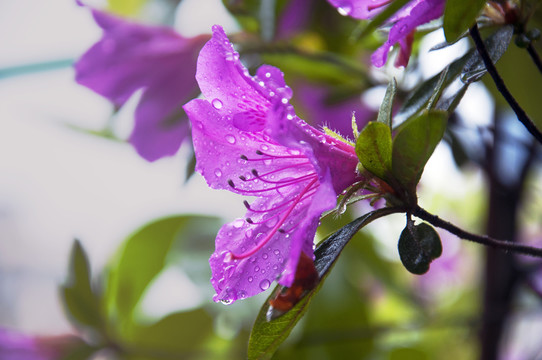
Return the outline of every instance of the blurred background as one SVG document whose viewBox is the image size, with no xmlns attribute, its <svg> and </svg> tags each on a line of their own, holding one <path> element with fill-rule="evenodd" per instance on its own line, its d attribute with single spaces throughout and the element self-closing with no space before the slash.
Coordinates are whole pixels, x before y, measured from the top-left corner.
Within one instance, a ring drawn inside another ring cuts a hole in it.
<svg viewBox="0 0 542 360">
<path fill-rule="evenodd" d="M 0 1 L 0 112 L 0 327 L 32 337 L 75 335 L 88 352 L 81 352 L 78 358 L 160 359 L 165 358 L 245 358 L 249 330 L 268 293 L 227 306 L 214 303 L 207 260 L 214 248 L 213 239 L 220 225 L 243 215 L 245 209 L 240 198 L 225 191 L 210 190 L 199 175 L 190 176 L 191 145 L 185 142 L 177 154 L 151 163 L 141 158 L 126 140 L 132 130 L 137 93 L 119 110 L 106 99 L 75 82 L 72 64 L 103 35 L 88 10 L 69 0 Z M 418 277 L 405 271 L 399 260 L 395 244 L 404 225 L 404 216 L 392 216 L 376 221 L 352 240 L 305 316 L 277 353 L 275 358 L 440 359 L 477 359 L 485 248 L 466 243 L 442 231 L 443 256 L 433 262 L 429 273 Z M 494 96 L 494 89 L 479 82 L 471 85 L 456 112 L 464 147 L 450 141 L 441 144 L 426 167 L 419 193 L 421 206 L 475 233 L 485 232 L 488 208 L 488 179 L 472 154 L 488 135 L 483 130 L 496 116 L 513 125 L 516 121 Z M 470 44 L 465 40 L 443 50 L 428 52 L 431 47 L 445 40 L 440 29 L 429 34 L 415 46 L 420 55 L 404 70 L 388 66 L 380 70 L 362 65 L 361 70 L 369 80 L 345 90 L 337 86 L 346 74 L 331 70 L 322 77 L 317 71 L 300 75 L 355 99 L 359 123 L 375 117 L 389 79 L 397 77 L 404 99 L 416 84 L 439 73 L 450 61 L 466 53 Z M 142 0 L 92 2 L 92 6 L 103 7 L 146 24 L 166 24 L 187 37 L 210 32 L 211 25 L 219 23 L 231 34 L 251 27 L 249 21 L 237 21 L 218 0 Z M 532 276 L 517 289 L 499 351 L 502 359 L 542 359 L 542 313 L 540 304 L 541 276 Z M 341 20 L 347 24 L 326 35 L 320 26 L 308 25 L 293 36 L 292 43 L 304 49 L 323 49 L 362 62 L 382 38 L 376 34 L 361 45 L 371 49 L 359 55 L 360 48 L 345 41 L 339 44 L 333 36 L 346 38 L 356 30 L 357 22 L 342 17 L 324 1 L 309 14 L 327 14 L 332 25 Z M 518 239 L 534 244 L 542 245 L 540 168 L 534 167 L 527 180 L 528 203 L 520 210 Z M 85 256 L 89 262 L 92 276 L 89 297 L 103 305 L 81 316 L 78 306 L 68 303 L 62 285 L 72 285 Z M 538 78 L 526 69 L 521 81 L 509 76 L 513 89 L 528 88 L 521 99 L 535 119 L 540 119 Z M 271 52 L 258 59 L 248 56 L 248 63 L 269 62 L 284 69 L 287 81 L 298 80 L 301 61 L 281 59 Z M 326 217 L 318 233 L 319 240 L 370 208 L 359 203 L 340 218 Z M 136 284 L 142 278 L 137 297 L 122 299 L 122 280 Z M 517 51 L 501 61 L 504 76 L 519 68 Z M 508 125 L 517 140 L 527 138 L 521 126 Z M 516 160 L 513 144 L 504 159 L 506 167 Z M 296 107 L 306 119 L 312 109 L 300 101 Z M 537 270 L 541 264 L 533 259 L 517 260 Z M 299 81 L 293 95 L 302 98 L 304 82 Z M 457 152 L 466 150 L 463 164 Z M 154 269 L 147 268 L 146 261 L 155 261 Z M 98 313 L 106 319 L 92 320 Z M 313 69 L 324 69 L 316 62 Z"/>
</svg>

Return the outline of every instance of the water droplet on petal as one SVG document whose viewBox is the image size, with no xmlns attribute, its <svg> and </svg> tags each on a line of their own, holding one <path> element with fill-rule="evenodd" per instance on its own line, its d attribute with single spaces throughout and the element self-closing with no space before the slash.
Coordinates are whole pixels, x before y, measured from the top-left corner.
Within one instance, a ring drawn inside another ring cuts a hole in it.
<svg viewBox="0 0 542 360">
<path fill-rule="evenodd" d="M 346 4 L 337 8 L 338 11 L 341 15 L 346 16 L 350 15 L 352 11 L 352 7 L 350 5 Z"/>
<path fill-rule="evenodd" d="M 215 175 L 216 177 L 220 177 L 222 176 L 222 172 L 221 170 L 217 168 L 215 171 Z"/>
<path fill-rule="evenodd" d="M 267 290 L 270 286 L 270 281 L 266 279 L 265 279 L 261 281 L 259 285 L 262 290 Z"/>
<path fill-rule="evenodd" d="M 236 139 L 233 135 L 229 134 L 225 136 L 226 141 L 231 144 L 235 144 L 236 140 Z"/>
<path fill-rule="evenodd" d="M 275 255 L 279 256 L 280 254 L 280 250 L 276 249 L 273 251 Z"/>
<path fill-rule="evenodd" d="M 249 276 L 247 280 L 248 280 L 249 284 L 250 283 L 253 281 L 253 277 L 251 276 Z"/>
<path fill-rule="evenodd" d="M 244 224 L 244 220 L 242 219 L 238 219 L 234 221 L 233 226 L 236 228 L 241 228 Z"/>
<path fill-rule="evenodd" d="M 270 78 L 271 77 L 271 73 L 267 72 L 265 75 L 266 78 Z"/>
<path fill-rule="evenodd" d="M 262 256 L 262 257 L 264 260 L 268 258 L 268 254 L 266 253 L 265 252 Z"/>
<path fill-rule="evenodd" d="M 260 146 L 261 150 L 266 151 L 270 148 L 268 147 L 270 146 L 263 144 Z"/>
<path fill-rule="evenodd" d="M 241 290 L 241 291 L 238 292 L 238 298 L 241 299 L 245 299 L 247 296 L 246 292 Z"/>
<path fill-rule="evenodd" d="M 287 104 L 288 103 L 288 99 L 286 98 L 282 98 L 281 101 L 283 104 Z"/>
<path fill-rule="evenodd" d="M 217 98 L 216 97 L 213 101 L 212 99 L 212 105 L 216 110 L 217 108 L 217 110 L 222 108 L 223 106 L 223 105 L 222 101 Z"/>
<path fill-rule="evenodd" d="M 229 305 L 233 303 L 233 300 L 229 299 L 221 299 L 220 302 L 225 305 Z"/>
<path fill-rule="evenodd" d="M 259 266 L 255 266 L 254 270 L 255 272 L 259 272 L 260 271 L 260 267 Z"/>
</svg>

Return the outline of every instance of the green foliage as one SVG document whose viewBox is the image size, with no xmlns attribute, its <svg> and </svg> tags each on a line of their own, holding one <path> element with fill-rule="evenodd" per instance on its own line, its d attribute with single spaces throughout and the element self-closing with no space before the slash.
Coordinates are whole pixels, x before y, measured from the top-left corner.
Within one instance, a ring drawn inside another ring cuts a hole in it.
<svg viewBox="0 0 542 360">
<path fill-rule="evenodd" d="M 273 296 L 272 294 L 263 305 L 253 326 L 249 342 L 248 353 L 248 359 L 269 359 L 273 354 L 281 343 L 286 339 L 294 327 L 307 310 L 307 307 L 313 297 L 320 289 L 329 272 L 335 263 L 343 249 L 349 241 L 360 229 L 379 217 L 387 215 L 396 211 L 394 208 L 384 208 L 366 214 L 343 227 L 338 231 L 320 243 L 318 247 L 315 251 L 315 266 L 319 275 L 319 281 L 318 285 L 301 299 L 294 307 L 284 314 L 270 321 L 267 320 L 267 314 L 270 308 L 269 301 Z M 272 293 L 277 293 L 279 286 Z"/>
<path fill-rule="evenodd" d="M 101 330 L 103 326 L 103 317 L 100 298 L 98 294 L 93 291 L 91 284 L 91 274 L 87 256 L 80 242 L 75 239 L 72 249 L 68 271 L 68 277 L 67 281 L 61 288 L 61 295 L 66 309 L 70 317 L 76 326 L 87 328 L 97 332 Z"/>
<path fill-rule="evenodd" d="M 483 8 L 486 2 L 485 0 L 447 0 L 446 2 L 443 23 L 443 27 L 446 39 L 449 43 L 455 40 L 471 27 L 471 26 L 475 24 L 476 18 Z"/>
<path fill-rule="evenodd" d="M 401 126 L 396 135 L 393 141 L 392 160 L 392 171 L 397 180 L 409 191 L 415 194 L 415 188 L 419 181 L 426 163 L 429 159 L 437 145 L 443 137 L 446 126 L 447 113 L 439 111 L 429 111 L 410 119 Z"/>
<path fill-rule="evenodd" d="M 438 233 L 430 225 L 423 223 L 416 225 L 409 222 L 401 234 L 399 239 L 398 246 L 399 254 L 402 262 L 406 269 L 412 273 L 420 275 L 426 273 L 429 269 L 430 263 L 442 254 L 442 245 Z"/>
<path fill-rule="evenodd" d="M 397 92 L 397 84 L 395 78 L 391 80 L 388 86 L 383 100 L 380 106 L 379 113 L 378 112 L 377 122 L 383 123 L 387 125 L 391 130 L 392 122 L 393 102 Z"/>
<path fill-rule="evenodd" d="M 391 129 L 387 124 L 380 122 L 369 122 L 359 135 L 357 140 L 355 149 L 359 159 L 363 167 L 378 177 L 384 179 L 388 179 L 392 168 L 392 144 Z"/>
</svg>

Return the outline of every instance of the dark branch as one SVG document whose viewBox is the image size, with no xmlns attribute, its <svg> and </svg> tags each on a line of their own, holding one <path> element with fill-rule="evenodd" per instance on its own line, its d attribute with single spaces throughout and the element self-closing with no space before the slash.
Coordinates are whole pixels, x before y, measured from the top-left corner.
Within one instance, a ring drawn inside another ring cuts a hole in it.
<svg viewBox="0 0 542 360">
<path fill-rule="evenodd" d="M 497 88 L 514 111 L 518 119 L 537 140 L 538 142 L 542 143 L 542 134 L 534 124 L 523 109 L 519 105 L 506 86 L 503 80 L 498 73 L 496 68 L 491 59 L 480 35 L 477 25 L 474 25 L 469 31 L 472 38 L 489 74 L 492 78 Z"/>
<path fill-rule="evenodd" d="M 528 255 L 535 257 L 542 258 L 542 249 L 512 242 L 494 239 L 488 236 L 472 234 L 446 221 L 441 219 L 437 216 L 430 213 L 418 206 L 416 206 L 412 212 L 413 215 L 428 222 L 437 227 L 444 229 L 460 238 L 505 251 L 510 251 L 521 254 Z"/>
<path fill-rule="evenodd" d="M 532 43 L 531 43 L 527 46 L 527 50 L 533 61 L 537 67 L 540 72 L 542 73 L 542 62 Z"/>
</svg>

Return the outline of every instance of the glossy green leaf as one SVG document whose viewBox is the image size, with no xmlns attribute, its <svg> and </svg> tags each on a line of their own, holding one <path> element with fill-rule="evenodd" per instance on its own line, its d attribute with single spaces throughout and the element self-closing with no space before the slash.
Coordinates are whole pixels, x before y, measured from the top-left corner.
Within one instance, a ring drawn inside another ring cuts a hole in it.
<svg viewBox="0 0 542 360">
<path fill-rule="evenodd" d="M 110 11 L 116 13 L 120 15 L 129 16 L 133 16 L 139 14 L 144 5 L 146 4 L 147 0 L 108 0 L 108 7 Z"/>
<path fill-rule="evenodd" d="M 315 259 L 314 263 L 319 276 L 319 283 L 314 289 L 309 292 L 290 310 L 284 314 L 270 321 L 267 320 L 267 314 L 270 308 L 269 301 L 281 287 L 277 286 L 273 293 L 267 300 L 262 307 L 254 323 L 251 334 L 248 347 L 248 359 L 270 359 L 273 354 L 279 346 L 288 336 L 294 327 L 304 314 L 311 300 L 321 287 L 330 270 L 338 258 L 341 252 L 348 242 L 360 229 L 374 220 L 380 217 L 401 211 L 400 209 L 392 208 L 384 208 L 369 213 L 351 222 L 321 242 L 315 251 Z"/>
<path fill-rule="evenodd" d="M 397 83 L 394 77 L 390 82 L 388 86 L 383 100 L 380 106 L 379 113 L 378 112 L 377 122 L 383 123 L 387 125 L 391 130 L 392 123 L 393 101 L 395 97 L 397 90 Z"/>
<path fill-rule="evenodd" d="M 495 63 L 504 55 L 507 50 L 513 36 L 514 30 L 512 25 L 507 25 L 500 28 L 487 38 L 484 43 L 491 60 Z M 461 80 L 466 84 L 478 81 L 487 71 L 483 59 L 479 56 L 478 51 L 475 50 L 465 65 L 461 75 Z"/>
<path fill-rule="evenodd" d="M 407 270 L 412 273 L 420 275 L 425 273 L 429 270 L 430 264 L 433 260 L 441 256 L 442 252 L 442 245 L 438 233 L 429 225 L 425 223 L 407 226 L 402 232 L 398 244 L 398 249 L 401 261 Z"/>
<path fill-rule="evenodd" d="M 483 8 L 486 2 L 485 0 L 447 0 L 446 2 L 443 20 L 443 26 L 445 37 L 448 42 L 452 42 L 468 30 L 471 26 L 475 24 L 477 17 Z"/>
<path fill-rule="evenodd" d="M 409 118 L 426 108 L 427 104 L 435 92 L 439 87 L 438 85 L 445 70 L 442 71 L 442 72 L 427 80 L 417 87 L 405 101 L 397 113 L 394 118 L 394 126 L 397 127 Z M 465 65 L 473 55 L 474 51 L 472 50 L 465 55 L 451 63 L 447 68 L 448 69 L 446 75 L 442 81 L 442 85 L 441 88 L 445 88 L 461 74 Z"/>
<path fill-rule="evenodd" d="M 363 167 L 378 177 L 384 179 L 391 173 L 392 163 L 392 144 L 391 129 L 387 124 L 380 122 L 369 122 L 361 132 L 358 137 L 355 148 L 356 153 Z"/>
<path fill-rule="evenodd" d="M 68 271 L 68 278 L 66 284 L 61 287 L 61 296 L 70 318 L 77 326 L 85 326 L 99 331 L 102 326 L 102 315 L 101 302 L 99 296 L 94 293 L 91 284 L 91 275 L 88 260 L 85 252 L 79 241 L 75 239 L 70 258 L 70 263 Z"/>
<path fill-rule="evenodd" d="M 131 319 L 133 311 L 150 282 L 161 272 L 166 263 L 166 258 L 175 240 L 182 237 L 181 232 L 194 221 L 215 222 L 215 218 L 191 216 L 175 216 L 153 222 L 138 230 L 127 239 L 117 259 L 111 266 L 107 285 L 106 298 L 108 309 L 110 316 L 116 317 L 121 324 Z"/>
<path fill-rule="evenodd" d="M 393 174 L 398 181 L 404 185 L 407 190 L 415 193 L 415 188 L 421 177 L 425 164 L 429 159 L 437 145 L 443 137 L 446 126 L 447 114 L 441 111 L 429 111 L 410 119 L 402 125 L 393 141 L 392 152 L 392 170 Z"/>
</svg>

